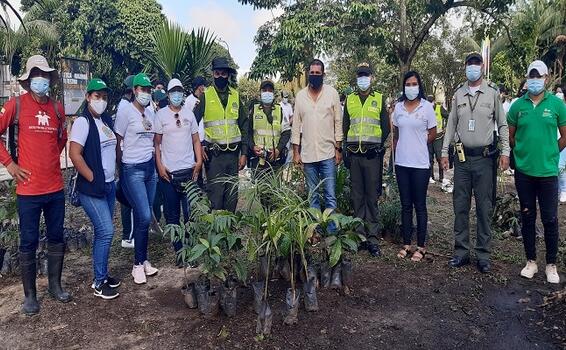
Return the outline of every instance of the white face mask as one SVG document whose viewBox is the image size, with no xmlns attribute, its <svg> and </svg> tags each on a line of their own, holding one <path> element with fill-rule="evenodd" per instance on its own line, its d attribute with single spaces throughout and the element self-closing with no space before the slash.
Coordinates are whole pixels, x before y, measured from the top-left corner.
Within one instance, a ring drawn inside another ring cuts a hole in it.
<svg viewBox="0 0 566 350">
<path fill-rule="evenodd" d="M 136 99 L 139 104 L 144 107 L 146 107 L 151 101 L 151 95 L 150 93 L 140 92 L 136 95 Z"/>
<path fill-rule="evenodd" d="M 99 100 L 91 100 L 89 104 L 93 111 L 100 116 L 101 115 L 103 114 L 107 107 L 107 101 L 106 101 L 102 99 L 97 99 Z"/>
<path fill-rule="evenodd" d="M 408 100 L 412 101 L 416 99 L 418 97 L 419 93 L 419 87 L 418 85 L 416 86 L 405 86 L 405 94 Z"/>
</svg>

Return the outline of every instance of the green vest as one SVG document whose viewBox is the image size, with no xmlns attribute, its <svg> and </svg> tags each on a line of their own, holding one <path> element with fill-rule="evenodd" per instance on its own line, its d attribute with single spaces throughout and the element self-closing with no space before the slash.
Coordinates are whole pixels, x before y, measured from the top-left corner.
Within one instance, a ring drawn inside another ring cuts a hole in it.
<svg viewBox="0 0 566 350">
<path fill-rule="evenodd" d="M 351 143 L 355 142 L 360 143 L 381 143 L 382 132 L 380 122 L 380 115 L 382 107 L 382 94 L 378 93 L 369 94 L 363 105 L 358 94 L 350 94 L 347 98 L 347 108 L 350 119 L 350 127 L 347 136 L 347 142 Z"/>
<path fill-rule="evenodd" d="M 241 133 L 238 125 L 239 107 L 239 94 L 237 90 L 229 88 L 229 94 L 226 108 L 223 107 L 220 99 L 214 87 L 212 86 L 205 89 L 205 106 L 203 119 L 205 132 L 205 140 L 211 143 L 226 146 L 230 144 L 241 142 Z"/>
<path fill-rule="evenodd" d="M 441 105 L 437 104 L 436 104 L 435 108 L 435 112 L 437 125 L 437 132 L 439 133 L 443 131 L 443 118 L 441 112 Z"/>
<path fill-rule="evenodd" d="M 258 146 L 262 146 L 267 149 L 277 148 L 281 134 L 282 109 L 280 105 L 276 105 L 272 112 L 273 120 L 273 124 L 269 123 L 266 115 L 261 108 L 260 104 L 254 104 L 253 123 L 253 132 L 254 144 Z"/>
</svg>

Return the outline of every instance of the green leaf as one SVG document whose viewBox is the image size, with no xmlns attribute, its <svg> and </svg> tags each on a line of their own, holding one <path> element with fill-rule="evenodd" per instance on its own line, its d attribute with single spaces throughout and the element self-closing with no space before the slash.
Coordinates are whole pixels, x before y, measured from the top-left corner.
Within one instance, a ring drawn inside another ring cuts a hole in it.
<svg viewBox="0 0 566 350">
<path fill-rule="evenodd" d="M 199 238 L 199 242 L 200 241 L 202 245 L 204 245 L 206 249 L 209 249 L 210 248 L 210 244 L 207 240 L 203 238 Z"/>
<path fill-rule="evenodd" d="M 213 251 L 217 253 L 218 255 L 222 255 L 220 248 L 218 246 L 214 246 L 213 249 Z"/>
<path fill-rule="evenodd" d="M 210 254 L 210 258 L 216 262 L 218 264 L 220 264 L 221 259 L 221 255 L 213 253 L 214 254 Z"/>
<path fill-rule="evenodd" d="M 339 261 L 342 254 L 342 245 L 340 240 L 337 240 L 335 244 L 332 247 L 332 248 L 329 259 L 329 263 L 331 267 L 334 267 L 338 262 Z"/>
<path fill-rule="evenodd" d="M 342 243 L 345 244 L 350 251 L 355 253 L 358 249 L 358 245 L 356 242 L 349 238 L 344 238 L 343 240 L 342 238 Z"/>
<path fill-rule="evenodd" d="M 207 249 L 207 247 L 202 244 L 196 244 L 191 250 L 188 256 L 188 261 L 190 262 L 194 261 L 202 256 L 202 255 Z"/>
</svg>

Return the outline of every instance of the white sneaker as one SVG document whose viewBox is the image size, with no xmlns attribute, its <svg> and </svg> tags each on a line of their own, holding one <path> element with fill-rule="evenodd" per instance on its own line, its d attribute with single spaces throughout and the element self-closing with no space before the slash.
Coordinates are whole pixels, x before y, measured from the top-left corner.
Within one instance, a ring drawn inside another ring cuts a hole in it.
<svg viewBox="0 0 566 350">
<path fill-rule="evenodd" d="M 145 272 L 144 267 L 144 265 L 133 265 L 132 275 L 136 284 L 145 284 L 147 281 Z"/>
<path fill-rule="evenodd" d="M 437 182 L 432 178 L 429 178 L 429 184 L 433 184 Z"/>
<path fill-rule="evenodd" d="M 158 269 L 154 268 L 149 261 L 146 260 L 143 264 L 145 275 L 150 276 L 152 276 L 158 273 Z"/>
<path fill-rule="evenodd" d="M 446 178 L 445 177 L 442 181 L 442 185 L 445 186 L 449 185 L 450 184 L 450 180 Z"/>
<path fill-rule="evenodd" d="M 520 275 L 528 279 L 532 279 L 534 276 L 538 271 L 538 267 L 535 261 L 529 260 L 528 260 L 525 267 L 522 269 Z"/>
<path fill-rule="evenodd" d="M 134 239 L 130 239 L 132 240 L 122 240 L 121 243 L 122 248 L 128 248 L 132 249 L 136 246 L 134 244 Z"/>
<path fill-rule="evenodd" d="M 546 267 L 546 272 L 547 282 L 550 283 L 558 284 L 560 281 L 559 275 L 557 271 L 557 268 L 555 264 L 547 264 Z"/>
<path fill-rule="evenodd" d="M 559 198 L 560 203 L 566 203 L 566 192 L 561 192 Z"/>
</svg>

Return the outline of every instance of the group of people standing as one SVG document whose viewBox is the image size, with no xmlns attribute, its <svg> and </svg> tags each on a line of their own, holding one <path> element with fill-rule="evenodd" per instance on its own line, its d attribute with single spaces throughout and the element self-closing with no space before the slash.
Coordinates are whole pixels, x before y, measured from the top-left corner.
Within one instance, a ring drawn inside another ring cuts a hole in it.
<svg viewBox="0 0 566 350">
<path fill-rule="evenodd" d="M 439 105 L 427 100 L 423 83 L 418 71 L 407 72 L 403 79 L 401 98 L 389 112 L 382 94 L 373 89 L 373 71 L 369 64 L 361 63 L 356 70 L 356 91 L 348 96 L 342 106 L 337 90 L 324 83 L 325 65 L 317 58 L 308 65 L 308 86 L 296 93 L 294 109 L 284 92 L 281 104 L 276 104 L 275 85 L 270 79 L 261 82 L 257 100 L 247 110 L 228 78 L 236 73 L 225 58 L 215 58 L 211 65 L 213 81 L 208 87 L 203 77 L 194 79 L 190 95 L 179 79 L 170 79 L 162 97 L 155 106 L 151 104 L 154 87 L 149 77 L 142 72 L 125 80 L 126 91 L 113 119 L 108 112 L 108 85 L 98 77 L 89 81 L 83 110 L 71 127 L 70 156 L 77 171 L 76 190 L 80 203 L 93 225 L 93 288 L 95 296 L 110 300 L 117 297 L 121 281 L 108 272 L 109 252 L 114 233 L 113 219 L 116 197 L 121 202 L 124 227 L 123 246 L 135 248 L 132 276 L 136 284 L 146 283 L 148 277 L 159 273 L 148 257 L 148 238 L 156 189 L 159 182 L 166 224 L 179 224 L 190 217 L 182 184 L 191 180 L 203 186 L 203 170 L 207 177 L 206 189 L 213 209 L 236 210 L 238 193 L 231 182 L 215 180 L 235 175 L 247 165 L 257 170 L 269 170 L 278 167 L 292 157 L 294 164 L 303 168 L 312 208 L 336 210 L 336 168 L 343 160 L 350 171 L 353 214 L 365 222 L 358 230 L 368 238 L 361 247 L 374 256 L 380 256 L 379 238 L 378 200 L 382 190 L 383 159 L 386 141 L 392 131 L 392 150 L 402 209 L 401 215 L 403 244 L 397 256 L 417 262 L 425 258 L 428 220 L 426 201 L 431 172 L 430 146 L 441 167 L 439 177 L 449 168 L 448 153 L 452 144 L 456 154 L 454 177 L 454 218 L 455 251 L 449 265 L 455 268 L 470 264 L 469 216 L 472 194 L 476 200 L 477 236 L 475 251 L 479 272 L 490 272 L 491 234 L 490 223 L 495 197 L 497 169 L 507 170 L 512 146 L 515 160 L 515 182 L 520 197 L 523 240 L 528 261 L 520 275 L 531 279 L 537 271 L 535 243 L 536 203 L 538 199 L 545 235 L 547 281 L 559 283 L 556 261 L 558 241 L 558 155 L 566 145 L 566 108 L 564 101 L 544 89 L 549 71 L 542 61 L 534 61 L 527 70 L 527 93 L 513 104 L 506 116 L 496 86 L 483 79 L 483 60 L 481 54 L 473 53 L 465 58 L 466 82 L 455 92 L 448 117 Z M 49 293 L 59 301 L 68 302 L 72 297 L 60 287 L 65 247 L 63 233 L 65 202 L 59 156 L 67 141 L 65 114 L 61 105 L 49 96 L 48 91 L 58 80 L 58 74 L 41 55 L 28 58 L 25 73 L 18 80 L 28 93 L 8 101 L 0 113 L 0 134 L 9 129 L 17 129 L 8 149 L 0 145 L 0 161 L 17 182 L 18 211 L 20 218 L 20 259 L 25 298 L 22 310 L 27 314 L 39 313 L 36 290 L 36 251 L 38 243 L 40 215 L 45 217 L 48 247 Z M 416 248 L 412 247 L 413 209 L 416 214 Z M 179 251 L 183 244 L 174 242 L 174 250 Z M 133 223 L 127 223 L 132 211 Z"/>
</svg>

